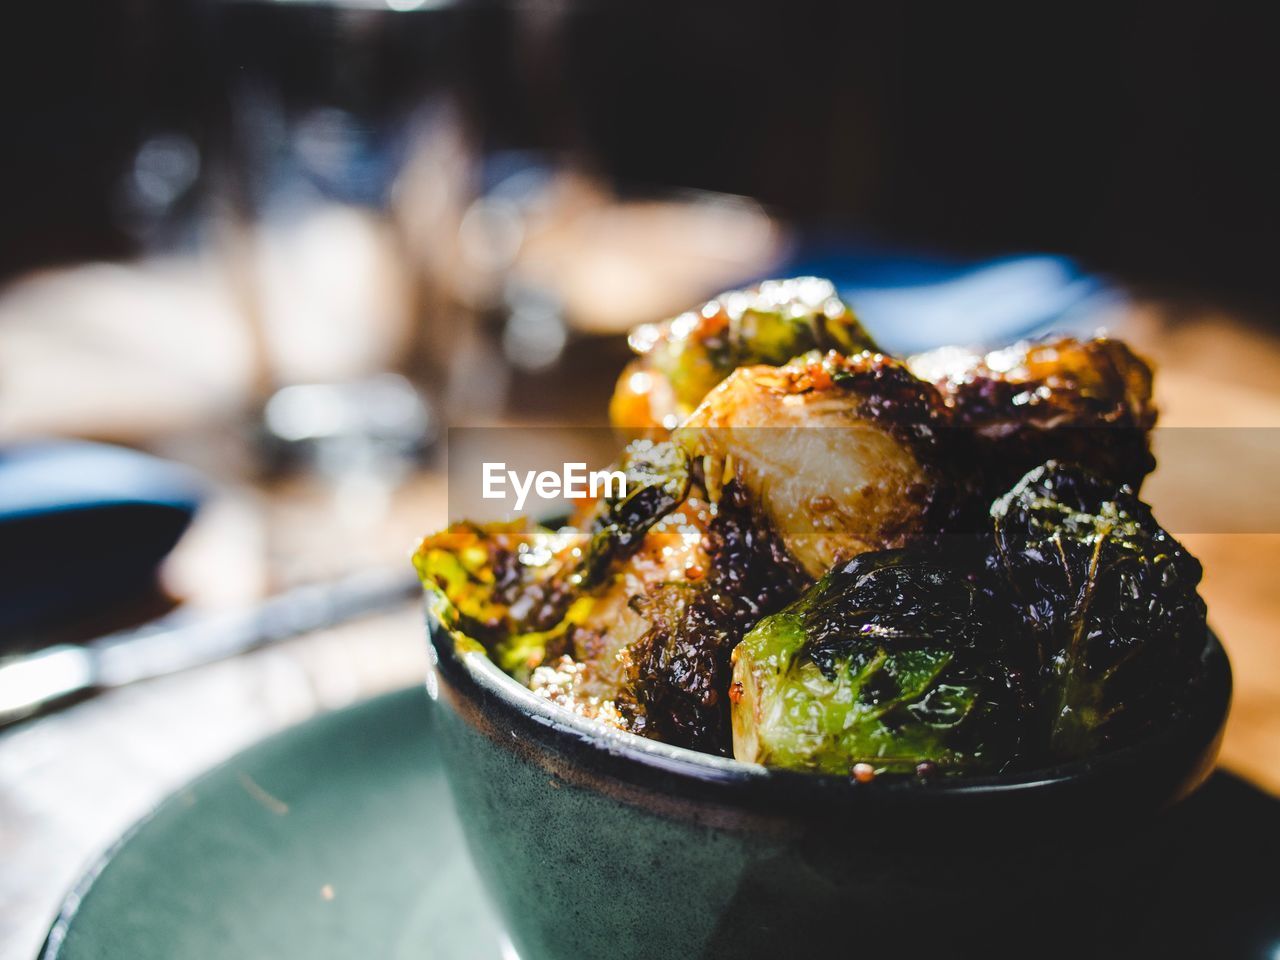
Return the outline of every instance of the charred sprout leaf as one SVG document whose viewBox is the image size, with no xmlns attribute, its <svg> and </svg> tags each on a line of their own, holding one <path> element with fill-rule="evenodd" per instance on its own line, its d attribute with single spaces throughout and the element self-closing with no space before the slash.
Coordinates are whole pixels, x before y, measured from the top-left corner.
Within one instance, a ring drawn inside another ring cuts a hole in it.
<svg viewBox="0 0 1280 960">
<path fill-rule="evenodd" d="M 632 600 L 633 607 L 651 626 L 626 652 L 627 675 L 617 704 L 629 730 L 670 743 L 714 753 L 729 753 L 729 704 L 730 656 L 736 642 L 762 617 L 777 610 L 795 598 L 807 580 L 778 541 L 747 508 L 736 483 L 727 488 L 703 541 L 710 565 L 703 577 L 669 581 Z"/>
<path fill-rule="evenodd" d="M 809 277 L 762 282 L 758 287 L 724 293 L 699 308 L 662 323 L 640 325 L 632 334 L 629 342 L 642 361 L 628 368 L 618 386 L 611 408 L 616 424 L 623 427 L 663 427 L 670 430 L 700 402 L 712 388 L 740 366 L 759 364 L 778 365 L 813 350 L 853 354 L 877 348 L 850 308 L 838 296 L 830 281 Z"/>
<path fill-rule="evenodd" d="M 1117 743 L 1174 715 L 1198 673 L 1206 637 L 1205 608 L 1195 589 L 1201 577 L 1201 564 L 1153 520 L 1150 508 L 1130 492 L 1082 468 L 1050 461 L 1029 473 L 992 507 L 997 551 L 1035 644 L 1050 753 L 1057 758 L 1079 757 Z"/>
<path fill-rule="evenodd" d="M 709 564 L 707 555 L 708 533 L 715 511 L 695 494 L 654 524 L 633 553 L 611 565 L 602 585 L 590 591 L 591 607 L 586 617 L 565 634 L 562 643 L 548 645 L 546 661 L 533 672 L 529 685 L 535 692 L 582 715 L 604 720 L 615 726 L 631 729 L 615 707 L 628 684 L 631 648 L 655 625 L 638 607 L 652 593 L 700 580 Z"/>
<path fill-rule="evenodd" d="M 592 598 L 575 594 L 571 575 L 576 566 L 584 540 L 582 534 L 552 532 L 524 520 L 484 525 L 461 523 L 424 539 L 412 558 L 435 616 L 458 637 L 460 643 L 488 653 L 503 670 L 524 681 L 545 656 L 546 646 L 588 615 Z"/>
<path fill-rule="evenodd" d="M 790 607 L 760 622 L 734 651 L 733 730 L 735 757 L 768 765 L 846 774 L 854 763 L 868 763 L 879 772 L 908 773 L 925 761 L 943 770 L 997 771 L 1016 755 L 1020 726 L 1011 680 L 1000 658 L 1008 630 L 979 580 L 982 559 L 969 552 L 947 555 L 916 549 L 866 553 L 823 578 Z"/>
<path fill-rule="evenodd" d="M 685 500 L 690 486 L 689 460 L 683 450 L 675 444 L 642 439 L 633 442 L 627 447 L 619 467 L 626 476 L 625 493 L 602 499 L 591 525 L 591 542 L 580 569 L 580 583 L 585 589 L 600 585 L 613 562 L 638 547 L 648 530 L 659 520 Z"/>
</svg>

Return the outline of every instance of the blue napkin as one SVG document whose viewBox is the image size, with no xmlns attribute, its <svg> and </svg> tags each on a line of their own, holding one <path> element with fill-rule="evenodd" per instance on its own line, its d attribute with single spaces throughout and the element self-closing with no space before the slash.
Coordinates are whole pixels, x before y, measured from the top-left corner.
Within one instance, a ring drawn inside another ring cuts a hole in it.
<svg viewBox="0 0 1280 960">
<path fill-rule="evenodd" d="M 198 475 L 181 466 L 131 450 L 93 443 L 48 441 L 0 447 L 0 643 L 11 642 L 58 623 L 89 614 L 142 593 L 153 584 L 157 567 L 186 529 L 205 491 Z"/>
<path fill-rule="evenodd" d="M 775 275 L 810 275 L 829 278 L 856 312 L 873 337 L 892 354 L 914 353 L 945 344 L 994 346 L 1051 329 L 1076 333 L 1091 332 L 1100 317 L 1123 301 L 1122 295 L 1097 277 L 1087 274 L 1070 258 L 1043 254 L 1010 256 L 980 261 L 889 251 L 854 244 L 826 243 L 803 245 Z"/>
</svg>

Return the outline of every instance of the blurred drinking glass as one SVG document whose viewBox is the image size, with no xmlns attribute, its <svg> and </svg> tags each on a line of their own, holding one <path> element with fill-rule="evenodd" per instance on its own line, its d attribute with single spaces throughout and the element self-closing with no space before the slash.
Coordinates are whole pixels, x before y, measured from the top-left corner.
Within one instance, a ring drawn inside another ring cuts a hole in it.
<svg viewBox="0 0 1280 960">
<path fill-rule="evenodd" d="M 256 346 L 256 395 L 268 464 L 302 465 L 332 483 L 341 505 L 380 503 L 432 445 L 440 419 L 438 379 L 417 363 L 432 297 L 422 289 L 425 278 L 393 203 L 403 171 L 439 154 L 461 158 L 452 68 L 455 11 L 443 4 L 405 1 L 312 3 L 230 0 L 216 7 L 216 62 L 228 107 L 216 151 L 219 241 L 238 300 Z M 436 164 L 436 188 L 446 200 L 465 188 L 465 163 Z M 433 339 L 431 349 L 448 355 L 451 338 Z"/>
</svg>

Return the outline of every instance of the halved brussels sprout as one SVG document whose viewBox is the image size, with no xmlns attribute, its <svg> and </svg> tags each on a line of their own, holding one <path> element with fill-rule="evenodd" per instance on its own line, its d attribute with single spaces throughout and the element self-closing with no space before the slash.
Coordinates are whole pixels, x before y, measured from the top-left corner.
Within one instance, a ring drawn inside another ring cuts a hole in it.
<svg viewBox="0 0 1280 960">
<path fill-rule="evenodd" d="M 822 579 L 789 608 L 760 622 L 735 649 L 731 700 L 735 757 L 772 766 L 845 774 L 861 763 L 880 773 L 910 773 L 926 762 L 943 772 L 998 770 L 1016 756 L 1020 726 L 1012 677 L 1000 658 L 1008 628 L 974 573 L 982 564 L 969 550 L 954 556 L 918 549 L 865 553 Z"/>
</svg>

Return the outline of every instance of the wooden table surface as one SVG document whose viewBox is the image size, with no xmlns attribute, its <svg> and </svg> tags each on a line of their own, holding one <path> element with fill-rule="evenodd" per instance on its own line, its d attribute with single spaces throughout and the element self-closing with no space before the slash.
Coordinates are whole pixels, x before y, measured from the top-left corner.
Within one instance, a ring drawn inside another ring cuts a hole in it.
<svg viewBox="0 0 1280 960">
<path fill-rule="evenodd" d="M 1203 594 L 1211 623 L 1221 637 L 1232 662 L 1235 684 L 1234 698 L 1220 763 L 1274 794 L 1280 795 L 1280 646 L 1275 633 L 1280 620 L 1280 414 L 1280 337 L 1212 308 L 1175 307 L 1157 302 L 1138 308 L 1123 335 L 1156 364 L 1156 392 L 1161 411 L 1156 440 L 1158 459 L 1162 445 L 1173 448 L 1172 460 L 1161 464 L 1143 489 L 1158 518 L 1176 515 L 1191 526 L 1172 530 L 1204 564 Z"/>
<path fill-rule="evenodd" d="M 384 690 L 419 682 L 425 661 L 419 611 L 410 608 L 297 639 L 222 663 L 123 689 L 0 733 L 0 960 L 25 960 L 33 956 L 64 892 L 91 859 L 167 793 L 204 769 L 273 731 Z M 1251 435 L 1267 449 L 1208 457 L 1205 476 L 1182 466 L 1170 476 L 1158 471 L 1147 490 L 1159 515 L 1191 505 L 1205 518 L 1190 532 L 1176 531 L 1206 565 L 1202 592 L 1234 665 L 1237 692 L 1222 754 L 1222 764 L 1280 796 L 1280 646 L 1272 635 L 1280 618 L 1280 529 L 1274 495 L 1275 479 L 1263 469 L 1275 447 L 1267 428 L 1280 428 L 1280 339 L 1213 311 L 1150 302 L 1135 309 L 1123 333 L 1159 364 L 1158 387 L 1163 427 L 1257 428 Z M 379 521 L 380 556 L 403 557 L 415 534 L 438 524 L 444 516 L 441 478 L 419 477 Z M 283 487 L 264 496 L 278 524 L 293 524 L 305 539 L 317 506 L 298 491 Z M 304 556 L 325 555 L 321 533 L 313 529 Z M 1233 478 L 1230 492 L 1215 497 L 1213 487 L 1224 475 Z M 325 569 L 304 567 L 296 576 L 323 575 Z"/>
</svg>

